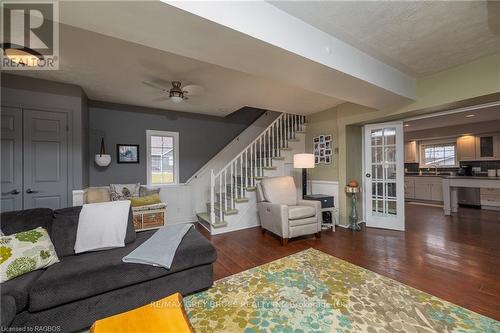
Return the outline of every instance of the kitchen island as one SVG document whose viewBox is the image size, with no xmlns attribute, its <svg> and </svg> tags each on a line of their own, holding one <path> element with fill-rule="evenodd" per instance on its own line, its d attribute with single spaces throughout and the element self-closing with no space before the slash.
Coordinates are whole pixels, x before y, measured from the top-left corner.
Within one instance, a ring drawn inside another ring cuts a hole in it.
<svg viewBox="0 0 500 333">
<path fill-rule="evenodd" d="M 444 212 L 446 216 L 458 212 L 458 188 L 461 187 L 480 188 L 481 190 L 486 189 L 500 189 L 500 177 L 474 176 L 440 176 L 444 179 L 442 180 Z"/>
</svg>

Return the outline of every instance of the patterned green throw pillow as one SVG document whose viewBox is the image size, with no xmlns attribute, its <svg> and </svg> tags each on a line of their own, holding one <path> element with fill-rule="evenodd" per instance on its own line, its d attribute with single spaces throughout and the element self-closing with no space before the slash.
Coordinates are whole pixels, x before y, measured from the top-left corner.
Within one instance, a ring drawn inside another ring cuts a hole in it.
<svg viewBox="0 0 500 333">
<path fill-rule="evenodd" d="M 53 245 L 47 232 L 44 228 L 40 227 L 32 230 L 20 232 L 9 236 L 0 236 L 0 284 L 16 277 L 38 269 L 49 267 L 59 261 Z"/>
</svg>

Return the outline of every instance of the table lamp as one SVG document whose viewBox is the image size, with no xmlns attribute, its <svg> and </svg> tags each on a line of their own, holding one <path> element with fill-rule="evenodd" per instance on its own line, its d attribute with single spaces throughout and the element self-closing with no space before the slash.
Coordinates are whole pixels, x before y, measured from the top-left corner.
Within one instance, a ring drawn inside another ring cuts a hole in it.
<svg viewBox="0 0 500 333">
<path fill-rule="evenodd" d="M 315 158 L 313 154 L 309 154 L 306 153 L 302 154 L 294 154 L 293 159 L 294 168 L 302 168 L 302 189 L 303 197 L 308 194 L 307 193 L 307 169 L 316 167 L 315 166 Z"/>
</svg>

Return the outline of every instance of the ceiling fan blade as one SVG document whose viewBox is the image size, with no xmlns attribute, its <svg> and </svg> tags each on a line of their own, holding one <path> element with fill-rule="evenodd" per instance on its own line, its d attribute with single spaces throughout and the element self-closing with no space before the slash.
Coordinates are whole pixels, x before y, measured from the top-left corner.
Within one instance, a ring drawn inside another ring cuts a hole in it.
<svg viewBox="0 0 500 333">
<path fill-rule="evenodd" d="M 157 84 L 150 82 L 144 81 L 142 82 L 145 86 L 146 85 L 155 89 L 158 89 L 164 91 L 168 91 L 168 89 L 164 87 Z"/>
<path fill-rule="evenodd" d="M 192 96 L 196 95 L 200 95 L 204 93 L 205 89 L 203 86 L 192 84 L 194 85 L 188 85 L 182 88 L 183 91 L 187 92 L 187 94 Z"/>
<path fill-rule="evenodd" d="M 163 96 L 156 98 L 151 101 L 157 102 L 161 102 L 168 101 L 170 100 L 169 96 Z"/>
</svg>

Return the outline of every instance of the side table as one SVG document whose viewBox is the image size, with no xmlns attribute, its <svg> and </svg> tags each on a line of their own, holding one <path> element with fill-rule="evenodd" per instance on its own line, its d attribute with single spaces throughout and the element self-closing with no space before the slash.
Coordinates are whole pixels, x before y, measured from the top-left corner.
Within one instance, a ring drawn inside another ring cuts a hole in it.
<svg viewBox="0 0 500 333">
<path fill-rule="evenodd" d="M 321 202 L 321 208 L 323 221 L 322 224 L 322 229 L 326 230 L 331 228 L 335 232 L 336 216 L 337 210 L 334 206 L 334 197 L 330 195 L 320 194 L 313 194 L 311 195 L 306 195 L 302 198 L 305 200 L 315 200 Z"/>
</svg>

